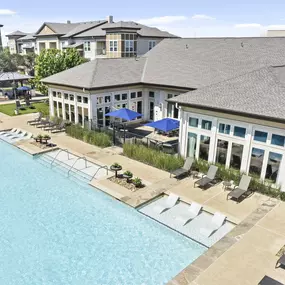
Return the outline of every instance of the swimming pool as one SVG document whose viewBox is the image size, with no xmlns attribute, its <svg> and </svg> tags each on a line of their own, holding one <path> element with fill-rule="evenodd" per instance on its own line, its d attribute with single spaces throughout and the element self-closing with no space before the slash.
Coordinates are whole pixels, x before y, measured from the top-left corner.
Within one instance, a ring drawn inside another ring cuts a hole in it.
<svg viewBox="0 0 285 285">
<path fill-rule="evenodd" d="M 206 248 L 155 222 L 136 211 L 88 185 L 78 184 L 45 166 L 21 151 L 3 142 L 0 142 L 0 173 L 1 177 L 0 196 L 0 284 L 11 285 L 37 285 L 41 284 L 50 285 L 72 284 L 89 285 L 108 285 L 139 284 L 152 285 L 164 284 L 204 252 Z"/>
</svg>

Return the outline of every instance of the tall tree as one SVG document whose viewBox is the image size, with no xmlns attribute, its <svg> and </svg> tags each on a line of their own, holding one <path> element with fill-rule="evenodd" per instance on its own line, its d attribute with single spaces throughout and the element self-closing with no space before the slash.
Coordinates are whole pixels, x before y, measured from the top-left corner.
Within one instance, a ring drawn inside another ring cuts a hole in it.
<svg viewBox="0 0 285 285">
<path fill-rule="evenodd" d="M 15 62 L 16 61 L 13 61 L 10 53 L 9 50 L 5 49 L 3 50 L 5 51 L 0 52 L 0 72 L 10 72 L 17 71 L 17 66 Z"/>
<path fill-rule="evenodd" d="M 40 92 L 44 94 L 48 94 L 47 87 L 41 81 L 41 79 L 71 68 L 86 62 L 86 59 L 80 56 L 79 52 L 75 49 L 67 49 L 63 51 L 56 49 L 46 49 L 48 50 L 43 50 L 40 54 L 36 59 L 35 64 L 35 78 L 33 79 L 33 83 Z"/>
</svg>

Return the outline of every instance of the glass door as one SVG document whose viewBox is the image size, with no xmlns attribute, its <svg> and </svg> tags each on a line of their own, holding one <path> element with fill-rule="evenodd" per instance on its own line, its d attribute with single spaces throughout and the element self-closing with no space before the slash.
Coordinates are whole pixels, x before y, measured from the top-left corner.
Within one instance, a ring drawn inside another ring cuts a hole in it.
<svg viewBox="0 0 285 285">
<path fill-rule="evenodd" d="M 188 136 L 187 153 L 187 157 L 190 157 L 195 158 L 196 154 L 197 140 L 197 134 L 191 133 L 189 131 Z"/>
</svg>

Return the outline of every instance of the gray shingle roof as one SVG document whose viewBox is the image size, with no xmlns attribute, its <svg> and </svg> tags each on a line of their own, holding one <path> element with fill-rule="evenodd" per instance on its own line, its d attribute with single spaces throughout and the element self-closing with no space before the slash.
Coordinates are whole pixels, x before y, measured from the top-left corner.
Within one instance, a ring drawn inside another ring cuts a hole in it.
<svg viewBox="0 0 285 285">
<path fill-rule="evenodd" d="M 38 35 L 38 34 L 42 29 L 44 26 L 48 26 L 49 28 L 55 32 L 55 34 L 61 35 L 65 35 L 66 34 L 79 25 L 81 24 L 79 23 L 59 23 L 45 22 L 36 33 L 35 35 L 39 36 Z"/>
<path fill-rule="evenodd" d="M 51 76 L 41 80 L 46 83 L 64 85 L 77 87 L 89 89 L 94 89 L 109 86 L 109 87 L 113 86 L 129 84 L 134 84 L 140 82 L 141 76 L 142 75 L 145 62 L 145 59 L 137 60 L 134 58 L 128 58 L 123 59 L 97 59 L 78 66 Z"/>
<path fill-rule="evenodd" d="M 226 80 L 269 65 L 283 65 L 285 62 L 285 37 L 281 38 L 263 38 L 219 38 L 187 39 L 166 39 L 145 55 L 148 59 L 145 71 L 144 82 L 193 88 L 198 88 Z"/>
<path fill-rule="evenodd" d="M 63 36 L 61 37 L 64 38 L 68 38 L 73 37 L 73 36 L 83 32 L 90 29 L 98 26 L 104 24 L 102 23 L 106 23 L 106 20 L 98 20 L 100 21 L 96 21 L 90 22 L 82 23 L 78 25 Z"/>
<path fill-rule="evenodd" d="M 15 31 L 11 33 L 6 35 L 7 37 L 12 36 L 24 36 L 28 34 L 21 31 L 17 30 L 18 31 Z"/>
<path fill-rule="evenodd" d="M 106 34 L 106 29 L 116 28 L 125 29 L 131 28 L 136 30 L 137 34 L 144 37 L 173 38 L 173 37 L 177 38 L 177 36 L 171 34 L 165 31 L 162 31 L 156 28 L 154 28 L 146 26 L 133 22 L 126 22 L 120 21 L 122 22 L 112 23 L 107 23 L 84 32 L 77 35 L 74 37 L 94 37 L 105 36 Z"/>
<path fill-rule="evenodd" d="M 248 73 L 219 83 L 186 93 L 169 100 L 183 105 L 233 112 L 244 114 L 256 115 L 262 117 L 275 118 L 285 120 L 285 66 L 280 67 L 265 67 Z"/>
<path fill-rule="evenodd" d="M 21 74 L 17 72 L 7 72 L 1 73 L 1 69 L 0 71 L 0 82 L 7 81 L 11 81 L 15 80 L 16 81 L 23 80 L 27 80 L 32 78 L 31 76 L 23 74 Z"/>
<path fill-rule="evenodd" d="M 33 36 L 35 35 L 33 33 L 31 34 L 27 34 L 27 35 L 22 37 L 17 40 L 19 41 L 27 41 L 34 40 L 37 38 Z"/>
</svg>

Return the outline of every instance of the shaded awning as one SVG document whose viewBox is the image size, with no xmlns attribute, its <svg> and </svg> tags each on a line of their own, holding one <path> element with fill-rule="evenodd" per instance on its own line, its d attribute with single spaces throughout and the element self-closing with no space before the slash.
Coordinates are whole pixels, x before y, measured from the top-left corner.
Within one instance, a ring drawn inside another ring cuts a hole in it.
<svg viewBox="0 0 285 285">
<path fill-rule="evenodd" d="M 168 132 L 179 128 L 180 122 L 178 120 L 170 118 L 164 118 L 164 119 L 149 123 L 144 126 L 147 126 L 152 127 L 159 130 L 166 132 Z"/>
<path fill-rule="evenodd" d="M 63 47 L 64 49 L 69 48 L 77 48 L 82 47 L 83 49 L 83 43 L 76 43 L 66 46 Z"/>
<path fill-rule="evenodd" d="M 1 73 L 0 71 L 0 82 L 9 81 L 21 81 L 28 80 L 34 77 L 27 75 L 16 72 L 5 72 Z"/>
</svg>

